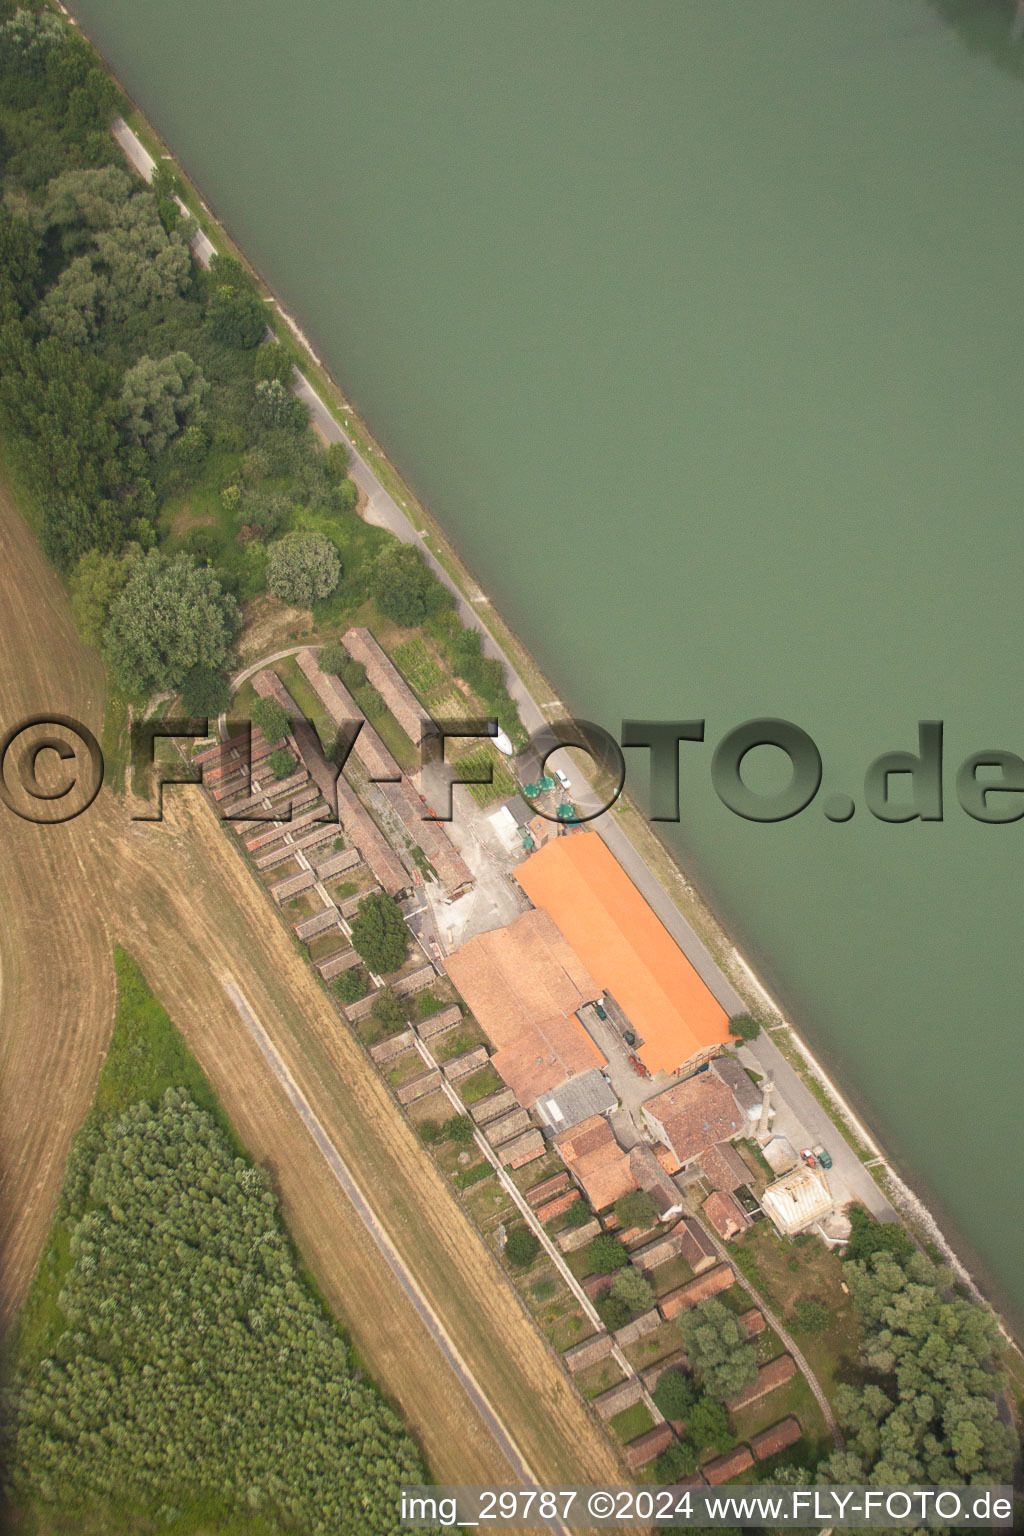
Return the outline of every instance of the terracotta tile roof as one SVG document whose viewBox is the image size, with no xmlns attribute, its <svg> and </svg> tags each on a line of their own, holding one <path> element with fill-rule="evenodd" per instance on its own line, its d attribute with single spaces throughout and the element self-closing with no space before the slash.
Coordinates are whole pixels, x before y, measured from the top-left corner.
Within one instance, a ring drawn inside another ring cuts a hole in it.
<svg viewBox="0 0 1024 1536">
<path fill-rule="evenodd" d="M 744 1231 L 749 1224 L 748 1218 L 730 1194 L 715 1190 L 704 1203 L 702 1209 L 705 1216 L 721 1237 L 727 1240 Z"/>
<path fill-rule="evenodd" d="M 752 1437 L 749 1442 L 750 1448 L 757 1460 L 763 1460 L 796 1443 L 801 1438 L 802 1430 L 799 1420 L 793 1416 L 789 1416 Z"/>
<path fill-rule="evenodd" d="M 642 1038 L 636 1052 L 652 1073 L 662 1070 L 673 1072 L 699 1052 L 723 1044 L 730 1039 L 727 1015 L 597 832 L 588 831 L 553 839 L 517 868 L 516 878 L 534 904 L 549 911 L 562 933 L 606 991 L 610 992 Z"/>
<path fill-rule="evenodd" d="M 792 1357 L 788 1353 L 784 1353 L 758 1369 L 756 1380 L 741 1393 L 726 1403 L 731 1412 L 752 1403 L 792 1378 L 796 1373 L 796 1366 Z"/>
<path fill-rule="evenodd" d="M 751 1174 L 740 1155 L 726 1142 L 719 1142 L 702 1153 L 697 1160 L 701 1169 L 705 1173 L 714 1189 L 730 1194 L 736 1189 L 749 1183 Z"/>
<path fill-rule="evenodd" d="M 733 1450 L 706 1463 L 700 1469 L 705 1479 L 712 1485 L 719 1485 L 748 1470 L 753 1464 L 753 1458 L 746 1445 L 740 1445 Z"/>
<path fill-rule="evenodd" d="M 683 1165 L 716 1143 L 729 1138 L 744 1128 L 744 1118 L 730 1089 L 709 1070 L 694 1076 L 656 1096 L 643 1106 L 643 1114 L 661 1127 L 672 1151 Z"/>
<path fill-rule="evenodd" d="M 524 1107 L 532 1106 L 538 1095 L 555 1089 L 568 1077 L 605 1065 L 606 1060 L 574 1015 L 580 1007 L 600 994 L 600 989 L 544 911 L 534 910 L 525 913 L 503 928 L 475 936 L 445 959 L 445 969 L 496 1049 L 491 1062 Z"/>
<path fill-rule="evenodd" d="M 608 1122 L 603 1116 L 595 1115 L 579 1125 L 555 1138 L 554 1143 L 566 1165 L 582 1185 L 594 1210 L 601 1210 L 638 1185 L 630 1167 L 630 1154 L 620 1147 Z"/>
<path fill-rule="evenodd" d="M 630 1152 L 631 1169 L 641 1189 L 651 1195 L 660 1216 L 664 1219 L 668 1213 L 682 1209 L 683 1202 L 681 1194 L 661 1165 L 650 1146 L 639 1142 Z"/>
</svg>

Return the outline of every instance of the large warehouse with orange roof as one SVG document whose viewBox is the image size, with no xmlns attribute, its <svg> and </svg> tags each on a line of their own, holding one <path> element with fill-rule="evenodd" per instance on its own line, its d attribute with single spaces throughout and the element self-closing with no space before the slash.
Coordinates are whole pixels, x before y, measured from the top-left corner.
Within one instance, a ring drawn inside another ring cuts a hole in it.
<svg viewBox="0 0 1024 1536">
<path fill-rule="evenodd" d="M 636 1053 L 653 1074 L 661 1070 L 671 1074 L 713 1056 L 730 1039 L 728 1016 L 599 835 L 588 830 L 555 838 L 527 859 L 516 871 L 517 880 L 535 907 L 544 909 L 585 967 L 622 1010 L 641 1040 Z"/>
</svg>

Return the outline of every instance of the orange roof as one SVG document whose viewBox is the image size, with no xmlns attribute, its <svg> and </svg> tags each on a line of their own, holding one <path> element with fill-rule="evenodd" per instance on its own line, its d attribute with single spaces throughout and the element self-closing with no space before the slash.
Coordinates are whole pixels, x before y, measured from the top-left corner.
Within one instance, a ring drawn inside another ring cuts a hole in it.
<svg viewBox="0 0 1024 1536">
<path fill-rule="evenodd" d="M 728 1016 L 596 831 L 560 836 L 533 854 L 516 870 L 516 878 L 535 906 L 544 908 L 590 972 L 622 1008 L 645 1043 L 636 1052 L 651 1071 L 673 1072 L 701 1050 L 729 1041 Z"/>
<path fill-rule="evenodd" d="M 448 956 L 444 963 L 450 977 L 496 1049 L 491 1062 L 523 1106 L 530 1107 L 540 1093 L 552 1091 L 568 1077 L 607 1063 L 574 1014 L 582 1005 L 600 995 L 600 989 L 545 911 L 528 911 L 503 928 L 477 935 Z"/>
</svg>

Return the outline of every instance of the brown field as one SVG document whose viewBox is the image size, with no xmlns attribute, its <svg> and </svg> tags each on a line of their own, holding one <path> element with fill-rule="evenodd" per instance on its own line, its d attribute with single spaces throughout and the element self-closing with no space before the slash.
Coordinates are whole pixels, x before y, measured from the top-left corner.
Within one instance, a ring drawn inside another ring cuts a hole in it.
<svg viewBox="0 0 1024 1536">
<path fill-rule="evenodd" d="M 128 806 L 104 789 L 93 806 L 74 822 L 45 829 L 25 823 L 6 810 L 0 852 L 2 1007 L 0 1160 L 0 1324 L 9 1325 L 43 1247 L 71 1138 L 89 1106 L 113 1017 L 112 943 L 119 939 L 131 951 L 207 1073 L 247 1148 L 272 1169 L 288 1224 L 323 1293 L 342 1319 L 369 1371 L 400 1410 L 438 1480 L 468 1483 L 510 1480 L 507 1464 L 344 1196 L 222 987 L 225 973 L 236 980 L 531 1469 L 541 1482 L 620 1482 L 623 1474 L 614 1450 L 582 1406 L 488 1250 L 447 1190 L 379 1078 L 336 1014 L 273 906 L 198 790 L 171 790 L 163 824 L 130 822 Z M 0 495 L 0 586 L 7 616 L 0 684 L 0 725 L 35 711 L 64 711 L 101 733 L 104 683 L 99 658 L 76 640 L 64 594 L 7 495 Z"/>
</svg>

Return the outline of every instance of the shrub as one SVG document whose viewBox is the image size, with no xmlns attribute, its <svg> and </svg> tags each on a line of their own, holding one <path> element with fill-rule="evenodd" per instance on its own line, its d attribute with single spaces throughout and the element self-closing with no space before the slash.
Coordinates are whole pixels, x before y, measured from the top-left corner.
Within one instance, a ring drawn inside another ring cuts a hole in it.
<svg viewBox="0 0 1024 1536">
<path fill-rule="evenodd" d="M 267 757 L 268 765 L 275 780 L 283 780 L 291 774 L 295 765 L 295 760 L 289 752 L 282 748 L 277 748 Z"/>
<path fill-rule="evenodd" d="M 611 1274 L 624 1267 L 629 1261 L 627 1250 L 617 1238 L 608 1233 L 601 1233 L 593 1239 L 587 1247 L 586 1254 L 590 1273 Z"/>
<path fill-rule="evenodd" d="M 377 994 L 371 1006 L 371 1016 L 386 1034 L 392 1034 L 404 1027 L 407 1021 L 401 1001 L 390 987 L 385 987 Z"/>
<path fill-rule="evenodd" d="M 475 1133 L 473 1122 L 466 1116 L 456 1114 L 444 1123 L 444 1134 L 446 1138 L 458 1144 L 464 1145 L 474 1143 Z"/>
<path fill-rule="evenodd" d="M 362 973 L 356 966 L 342 972 L 333 983 L 334 991 L 342 1003 L 352 1003 L 363 997 L 366 991 L 366 980 Z"/>
<path fill-rule="evenodd" d="M 595 1307 L 602 1322 L 609 1332 L 614 1332 L 618 1329 L 627 1325 L 633 1318 L 629 1306 L 621 1299 L 609 1293 L 595 1300 Z"/>
<path fill-rule="evenodd" d="M 504 1251 L 508 1262 L 516 1268 L 525 1268 L 534 1262 L 540 1249 L 539 1238 L 524 1224 L 517 1224 L 508 1232 Z"/>
<path fill-rule="evenodd" d="M 430 989 L 426 989 L 417 995 L 416 1006 L 418 1015 L 422 1020 L 434 1015 L 444 1007 L 443 1001 Z"/>
<path fill-rule="evenodd" d="M 332 674 L 340 677 L 350 659 L 346 648 L 338 641 L 333 641 L 321 647 L 318 657 L 319 666 L 324 673 Z"/>
<path fill-rule="evenodd" d="M 275 699 L 267 697 L 259 697 L 253 704 L 250 711 L 251 722 L 258 727 L 268 742 L 274 744 L 282 740 L 288 731 L 288 718 L 284 709 Z"/>
<path fill-rule="evenodd" d="M 801 1297 L 795 1303 L 793 1317 L 795 1326 L 801 1330 L 812 1335 L 819 1335 L 825 1332 L 829 1325 L 830 1315 L 826 1306 L 817 1298 Z"/>
<path fill-rule="evenodd" d="M 426 1144 L 431 1145 L 442 1139 L 443 1129 L 441 1123 L 435 1119 L 429 1118 L 419 1123 L 418 1132 L 421 1140 Z"/>
<path fill-rule="evenodd" d="M 344 836 L 339 835 L 333 839 L 332 849 L 336 852 L 344 851 L 346 844 Z"/>
<path fill-rule="evenodd" d="M 615 1202 L 616 1215 L 624 1230 L 635 1228 L 646 1229 L 653 1225 L 657 1219 L 657 1208 L 650 1194 L 642 1190 L 636 1189 L 628 1192 Z"/>
<path fill-rule="evenodd" d="M 566 1224 L 571 1228 L 578 1228 L 584 1226 L 591 1219 L 592 1213 L 590 1208 L 585 1199 L 579 1198 L 568 1207 L 566 1214 Z"/>
<path fill-rule="evenodd" d="M 536 1300 L 541 1301 L 549 1300 L 555 1295 L 557 1288 L 556 1282 L 551 1277 L 542 1277 L 531 1286 L 532 1293 Z"/>
</svg>

